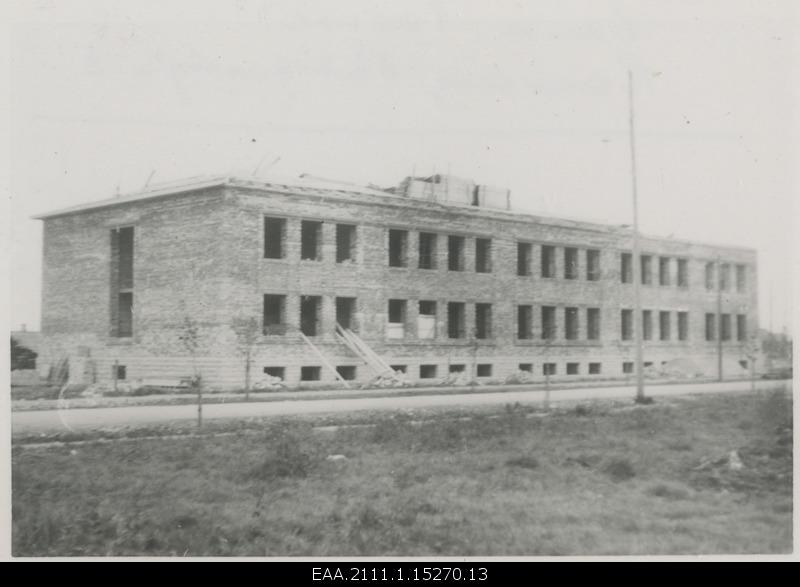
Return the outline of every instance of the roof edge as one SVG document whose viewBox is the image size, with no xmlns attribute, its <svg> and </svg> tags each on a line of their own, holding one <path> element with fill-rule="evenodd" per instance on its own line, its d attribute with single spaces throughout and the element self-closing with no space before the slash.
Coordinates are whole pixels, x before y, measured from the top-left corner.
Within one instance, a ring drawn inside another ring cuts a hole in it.
<svg viewBox="0 0 800 587">
<path fill-rule="evenodd" d="M 31 216 L 30 219 L 41 220 L 64 215 L 129 203 L 133 203 L 153 198 L 190 192 L 211 187 L 221 187 L 229 184 L 231 178 L 227 176 L 219 176 L 202 180 L 174 182 L 170 185 L 162 184 L 151 190 L 143 190 L 132 192 L 106 199 L 59 209 Z"/>
<path fill-rule="evenodd" d="M 633 237 L 632 230 L 623 225 L 537 214 L 530 212 L 483 208 L 451 203 L 431 202 L 400 197 L 373 187 L 342 184 L 323 186 L 311 181 L 309 185 L 293 185 L 279 181 L 246 178 L 227 175 L 185 179 L 158 185 L 149 190 L 141 190 L 110 198 L 64 208 L 31 216 L 34 220 L 44 220 L 65 215 L 143 201 L 160 197 L 182 194 L 214 187 L 232 187 L 288 194 L 292 194 L 292 187 L 314 191 L 327 191 L 344 193 L 356 196 L 380 196 L 385 204 L 391 205 L 403 201 L 416 201 L 469 214 L 483 213 L 498 218 L 523 222 L 527 221 L 612 234 L 621 237 Z M 757 248 L 720 243 L 706 242 L 690 239 L 653 235 L 640 232 L 640 236 L 646 239 L 733 250 L 757 254 Z M 322 179 L 323 184 L 331 181 Z"/>
</svg>

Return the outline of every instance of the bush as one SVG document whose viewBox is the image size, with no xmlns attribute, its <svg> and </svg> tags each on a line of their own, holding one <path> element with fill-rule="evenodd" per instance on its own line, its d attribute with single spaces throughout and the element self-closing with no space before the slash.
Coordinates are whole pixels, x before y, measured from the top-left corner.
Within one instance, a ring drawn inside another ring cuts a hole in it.
<svg viewBox="0 0 800 587">
<path fill-rule="evenodd" d="M 663 498 L 670 500 L 687 500 L 690 496 L 690 491 L 685 487 L 681 485 L 669 483 L 659 483 L 649 488 L 646 492 L 650 495 Z"/>
<path fill-rule="evenodd" d="M 512 458 L 506 461 L 506 466 L 518 467 L 528 469 L 534 469 L 539 467 L 539 461 L 535 457 L 527 455 L 523 455 L 523 456 Z"/>
<path fill-rule="evenodd" d="M 449 421 L 424 423 L 417 432 L 415 440 L 418 448 L 429 451 L 463 449 L 466 442 L 466 433 L 465 428 L 468 424 L 462 421 Z"/>
<path fill-rule="evenodd" d="M 409 436 L 409 426 L 403 419 L 396 417 L 379 420 L 372 429 L 371 436 L 371 441 L 380 444 L 386 444 L 396 442 Z"/>
<path fill-rule="evenodd" d="M 37 353 L 21 344 L 12 336 L 10 340 L 11 370 L 27 369 L 28 370 L 36 368 L 36 363 Z"/>
<path fill-rule="evenodd" d="M 267 446 L 267 454 L 263 461 L 252 471 L 255 477 L 262 480 L 289 478 L 305 478 L 312 468 L 315 460 L 306 447 L 310 430 L 304 430 L 299 427 L 283 424 L 268 432 L 265 438 Z"/>
<path fill-rule="evenodd" d="M 577 416 L 587 416 L 591 414 L 591 409 L 588 405 L 582 404 L 577 404 L 574 409 L 574 414 Z"/>
<path fill-rule="evenodd" d="M 758 401 L 757 410 L 757 416 L 760 421 L 761 427 L 765 429 L 790 427 L 792 424 L 792 407 L 791 400 L 782 388 L 767 391 L 767 395 Z"/>
<path fill-rule="evenodd" d="M 603 468 L 603 472 L 616 482 L 625 481 L 633 478 L 636 474 L 635 470 L 631 462 L 625 458 L 616 458 L 609 461 Z"/>
</svg>

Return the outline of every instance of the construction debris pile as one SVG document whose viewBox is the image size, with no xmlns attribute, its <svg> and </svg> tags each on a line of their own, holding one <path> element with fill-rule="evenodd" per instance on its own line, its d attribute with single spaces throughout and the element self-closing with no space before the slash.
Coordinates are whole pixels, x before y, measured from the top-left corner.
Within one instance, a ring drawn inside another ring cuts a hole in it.
<svg viewBox="0 0 800 587">
<path fill-rule="evenodd" d="M 440 385 L 447 386 L 465 386 L 482 385 L 479 381 L 471 377 L 470 374 L 465 371 L 458 372 L 449 373 L 449 374 L 441 380 Z"/>
<path fill-rule="evenodd" d="M 263 378 L 253 384 L 252 388 L 256 391 L 276 391 L 285 390 L 286 386 L 281 377 L 266 375 Z"/>
<path fill-rule="evenodd" d="M 386 372 L 380 374 L 374 378 L 368 383 L 363 386 L 363 388 L 382 388 L 405 387 L 411 386 L 412 383 L 405 372 L 393 370 L 392 373 Z"/>
<path fill-rule="evenodd" d="M 652 365 L 644 367 L 644 377 L 654 379 L 681 379 L 706 377 L 717 373 L 718 367 L 716 361 L 690 358 L 679 358 L 664 362 L 660 366 Z M 723 371 L 726 377 L 747 377 L 750 373 L 733 359 L 724 359 L 723 364 Z"/>
<path fill-rule="evenodd" d="M 507 384 L 511 384 L 530 383 L 534 381 L 534 375 L 529 371 L 518 370 L 518 371 L 507 376 L 504 382 Z"/>
</svg>

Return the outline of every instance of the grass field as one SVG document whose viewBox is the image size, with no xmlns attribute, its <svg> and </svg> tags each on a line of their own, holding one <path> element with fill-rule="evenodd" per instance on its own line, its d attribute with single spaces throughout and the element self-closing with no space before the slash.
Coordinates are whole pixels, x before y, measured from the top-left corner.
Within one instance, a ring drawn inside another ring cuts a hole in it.
<svg viewBox="0 0 800 587">
<path fill-rule="evenodd" d="M 13 446 L 13 555 L 18 556 L 154 555 L 333 556 L 704 554 L 789 553 L 792 545 L 792 427 L 790 395 L 778 391 L 759 395 L 738 394 L 672 399 L 646 406 L 594 403 L 555 410 L 548 415 L 515 405 L 502 409 L 374 416 L 374 426 L 349 426 L 320 430 L 310 419 L 227 425 L 235 434 L 214 436 L 222 427 L 208 428 L 208 436 L 125 440 L 44 447 Z M 732 468 L 729 454 L 736 449 L 744 468 Z"/>
</svg>

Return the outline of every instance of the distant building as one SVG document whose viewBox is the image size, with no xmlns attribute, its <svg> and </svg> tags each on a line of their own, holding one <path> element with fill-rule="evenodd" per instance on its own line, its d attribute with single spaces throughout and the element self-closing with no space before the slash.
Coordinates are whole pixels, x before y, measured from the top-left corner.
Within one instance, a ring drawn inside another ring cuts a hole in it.
<svg viewBox="0 0 800 587">
<path fill-rule="evenodd" d="M 253 354 L 253 378 L 265 373 L 282 377 L 290 386 L 328 384 L 336 380 L 335 369 L 344 380 L 370 381 L 384 363 L 423 383 L 463 369 L 488 382 L 524 369 L 537 378 L 623 378 L 634 372 L 631 231 L 626 228 L 512 212 L 509 191 L 479 186 L 468 180 L 439 175 L 425 178 L 407 178 L 394 188 L 364 187 L 305 177 L 283 183 L 224 177 L 198 179 L 43 214 L 44 229 L 41 372 L 66 357 L 81 364 L 80 371 L 97 380 L 184 377 L 192 373 L 192 360 L 179 341 L 187 316 L 198 325 L 197 365 L 205 383 L 222 389 L 244 385 L 243 360 L 232 325 L 236 317 L 256 317 L 260 326 Z M 711 375 L 716 374 L 717 338 L 721 337 L 726 359 L 737 365 L 749 333 L 757 333 L 757 262 L 755 250 L 644 236 L 641 240 L 644 361 L 654 366 L 689 358 Z"/>
<path fill-rule="evenodd" d="M 41 345 L 42 336 L 40 332 L 26 330 L 25 325 L 22 325 L 22 329 L 13 331 L 11 331 L 11 337 L 15 339 L 17 343 L 37 353 L 38 353 Z"/>
</svg>

